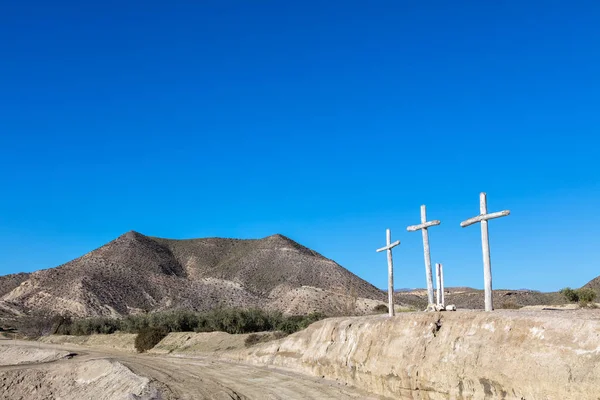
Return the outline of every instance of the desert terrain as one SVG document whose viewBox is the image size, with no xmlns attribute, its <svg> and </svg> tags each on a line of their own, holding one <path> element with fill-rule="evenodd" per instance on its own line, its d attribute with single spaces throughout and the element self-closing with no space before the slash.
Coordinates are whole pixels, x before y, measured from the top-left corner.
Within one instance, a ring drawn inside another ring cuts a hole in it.
<svg viewBox="0 0 600 400">
<path fill-rule="evenodd" d="M 260 239 L 239 239 L 211 238 L 176 240 L 151 237 L 131 231 L 100 247 L 63 265 L 30 273 L 23 273 L 0 276 L 0 319 L 15 318 L 31 310 L 44 309 L 51 313 L 66 314 L 79 317 L 102 316 L 118 317 L 131 314 L 179 309 L 205 311 L 220 307 L 233 308 L 257 308 L 282 312 L 289 315 L 321 312 L 331 316 L 347 314 L 349 305 L 352 313 L 370 313 L 375 305 L 382 304 L 386 297 L 382 291 L 324 256 L 282 235 L 276 234 Z"/>
<path fill-rule="evenodd" d="M 314 323 L 304 330 L 284 338 L 248 347 L 244 346 L 245 335 L 230 335 L 221 332 L 205 333 L 171 333 L 146 355 L 133 352 L 133 335 L 51 336 L 35 342 L 4 339 L 0 343 L 3 364 L 0 368 L 0 397 L 6 399 L 293 399 L 369 399 L 382 398 L 434 400 L 455 399 L 597 400 L 600 393 L 600 310 L 502 310 L 491 313 L 476 311 L 403 313 L 391 318 L 384 315 L 331 318 Z"/>
<path fill-rule="evenodd" d="M 495 312 L 480 312 L 483 307 L 483 291 L 470 288 L 446 288 L 446 303 L 458 305 L 458 312 L 424 312 L 426 296 L 424 289 L 404 290 L 394 293 L 398 313 L 394 318 L 374 311 L 385 304 L 385 293 L 334 262 L 280 234 L 251 240 L 213 238 L 182 240 L 161 239 L 130 232 L 60 267 L 0 277 L 0 399 L 349 399 L 464 400 L 495 399 L 538 400 L 596 400 L 600 399 L 600 309 L 567 302 L 560 293 L 542 293 L 532 290 L 494 290 Z M 115 321 L 182 311 L 194 313 L 223 309 L 242 310 L 251 308 L 293 317 L 317 312 L 327 317 L 283 338 L 275 329 L 260 334 L 261 340 L 248 342 L 249 333 L 213 331 L 181 332 L 171 327 L 147 353 L 137 354 L 134 343 L 140 330 L 114 329 L 111 334 L 88 334 L 54 335 L 58 327 L 43 332 L 38 340 L 18 341 L 23 321 L 37 321 L 39 314 L 87 322 L 101 317 Z M 584 286 L 598 293 L 599 277 Z"/>
<path fill-rule="evenodd" d="M 27 399 L 211 399 L 377 399 L 381 397 L 331 381 L 273 368 L 240 364 L 208 357 L 176 357 L 153 354 L 139 355 L 126 350 L 53 344 L 10 340 L 0 340 L 0 352 L 3 361 L 0 370 L 0 399 Z"/>
<path fill-rule="evenodd" d="M 78 317 L 107 316 L 116 318 L 132 314 L 182 309 L 201 312 L 218 308 L 258 308 L 270 311 L 278 311 L 288 315 L 304 315 L 315 312 L 333 316 L 370 314 L 377 305 L 386 303 L 386 293 L 355 275 L 334 261 L 280 234 L 258 239 L 205 238 L 179 240 L 150 237 L 131 230 L 102 246 L 63 265 L 30 273 L 22 273 L 0 276 L 0 328 L 4 321 L 13 321 L 23 315 L 35 310 Z M 532 290 L 501 290 L 494 290 L 495 308 L 515 308 L 534 305 L 563 304 L 566 300 L 558 293 L 542 293 Z M 470 288 L 446 288 L 446 304 L 455 304 L 458 308 L 483 309 L 483 291 Z M 423 310 L 428 305 L 425 289 L 395 292 L 395 304 L 404 309 Z M 600 285 L 597 280 L 592 280 L 587 286 L 598 292 Z"/>
</svg>

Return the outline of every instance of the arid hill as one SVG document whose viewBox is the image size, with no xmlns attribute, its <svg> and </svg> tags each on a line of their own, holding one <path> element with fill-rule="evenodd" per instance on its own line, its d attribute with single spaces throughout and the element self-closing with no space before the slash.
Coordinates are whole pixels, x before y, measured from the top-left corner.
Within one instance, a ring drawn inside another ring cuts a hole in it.
<svg viewBox="0 0 600 400">
<path fill-rule="evenodd" d="M 367 312 L 386 298 L 383 292 L 345 269 L 336 263 L 282 235 L 275 235 L 255 240 L 222 239 L 218 238 L 179 240 L 153 238 L 132 231 L 79 258 L 58 267 L 27 274 L 17 274 L 0 277 L 0 313 L 8 314 L 32 309 L 48 309 L 55 312 L 66 312 L 79 316 L 104 315 L 125 315 L 130 313 L 182 308 L 201 311 L 219 307 L 256 307 L 279 310 L 291 314 L 318 311 L 333 315 L 345 312 Z"/>
<path fill-rule="evenodd" d="M 593 279 L 585 285 L 582 287 L 589 288 L 590 288 L 594 290 L 600 295 L 600 276 L 597 277 Z"/>
<path fill-rule="evenodd" d="M 551 292 L 545 293 L 533 290 L 523 289 L 516 290 L 496 289 L 493 292 L 494 307 L 497 309 L 504 309 L 519 308 L 524 306 L 541 305 L 554 305 L 563 304 L 567 301 L 557 292 Z M 484 309 L 484 291 L 467 287 L 450 287 L 445 289 L 445 304 L 453 304 L 462 309 Z M 426 289 L 414 289 L 397 293 L 395 295 L 396 302 L 409 305 L 418 308 L 425 308 L 427 305 L 427 293 Z"/>
<path fill-rule="evenodd" d="M 18 274 L 13 274 L 2 276 L 0 276 L 0 297 L 1 297 L 8 293 L 17 287 L 23 282 L 29 278 L 30 273 L 16 273 Z"/>
</svg>

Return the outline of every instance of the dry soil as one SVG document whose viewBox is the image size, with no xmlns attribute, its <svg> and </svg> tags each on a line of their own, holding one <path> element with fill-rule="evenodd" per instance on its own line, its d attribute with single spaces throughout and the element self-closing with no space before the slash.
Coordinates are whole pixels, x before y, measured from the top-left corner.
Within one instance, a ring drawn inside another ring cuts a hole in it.
<svg viewBox="0 0 600 400">
<path fill-rule="evenodd" d="M 245 365 L 204 357 L 188 357 L 151 354 L 135 354 L 126 351 L 104 348 L 93 348 L 71 344 L 65 345 L 9 340 L 0 340 L 0 355 L 4 365 L 0 367 L 0 399 L 23 400 L 49 399 L 74 400 L 92 399 L 96 400 L 109 399 L 382 399 L 361 390 L 325 380 L 271 368 Z"/>
</svg>

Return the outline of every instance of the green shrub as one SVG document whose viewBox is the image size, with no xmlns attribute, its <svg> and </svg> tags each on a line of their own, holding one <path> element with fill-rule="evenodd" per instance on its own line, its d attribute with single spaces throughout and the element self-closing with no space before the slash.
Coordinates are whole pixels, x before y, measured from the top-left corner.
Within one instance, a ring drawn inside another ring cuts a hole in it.
<svg viewBox="0 0 600 400">
<path fill-rule="evenodd" d="M 255 333 L 253 333 L 246 337 L 245 342 L 244 342 L 246 347 L 249 347 L 261 342 L 261 335 L 259 335 Z"/>
<path fill-rule="evenodd" d="M 582 306 L 586 306 L 594 301 L 597 295 L 597 294 L 593 289 L 589 288 L 582 288 L 577 290 L 578 295 L 579 299 L 579 304 Z"/>
<path fill-rule="evenodd" d="M 314 322 L 315 322 L 326 317 L 320 313 L 312 313 L 306 316 L 291 316 L 283 318 L 277 327 L 277 329 L 286 333 L 290 334 L 304 329 Z"/>
<path fill-rule="evenodd" d="M 28 337 L 33 338 L 54 334 L 56 333 L 63 323 L 65 317 L 55 314 L 48 310 L 34 310 L 18 318 L 16 322 L 16 328 L 18 332 Z"/>
<path fill-rule="evenodd" d="M 141 330 L 137 335 L 134 342 L 134 346 L 138 352 L 142 353 L 153 348 L 168 334 L 168 330 L 164 328 L 154 327 L 148 327 Z"/>
<path fill-rule="evenodd" d="M 23 329 L 31 325 L 29 329 L 33 335 L 50 334 L 80 335 L 101 334 L 110 334 L 118 331 L 126 333 L 139 333 L 150 328 L 160 328 L 169 332 L 206 332 L 221 331 L 233 334 L 273 331 L 283 331 L 287 333 L 292 333 L 305 328 L 312 323 L 325 317 L 319 313 L 313 313 L 306 316 L 284 316 L 279 312 L 269 312 L 258 309 L 217 309 L 202 313 L 179 310 L 153 313 L 130 315 L 123 318 L 99 317 L 74 319 L 68 317 L 54 316 L 49 313 L 38 313 L 27 318 L 23 318 Z"/>
<path fill-rule="evenodd" d="M 578 302 L 582 306 L 586 306 L 590 303 L 594 301 L 597 295 L 597 294 L 593 289 L 589 288 L 582 288 L 575 290 L 567 287 L 559 291 L 569 302 Z"/>
<path fill-rule="evenodd" d="M 287 336 L 286 332 L 276 331 L 271 333 L 265 333 L 261 334 L 253 333 L 247 336 L 245 340 L 245 347 L 250 347 L 259 343 L 263 343 L 268 342 L 274 340 L 280 339 Z"/>
<path fill-rule="evenodd" d="M 561 289 L 560 292 L 569 302 L 575 302 L 579 301 L 579 297 L 577 291 L 570 288 L 571 287 L 568 287 Z"/>
<path fill-rule="evenodd" d="M 508 301 L 504 301 L 499 308 L 502 309 L 519 309 L 523 306 L 521 306 L 517 304 L 513 301 L 511 300 L 506 300 Z"/>
<path fill-rule="evenodd" d="M 388 313 L 389 311 L 389 309 L 387 305 L 383 304 L 379 304 L 373 308 L 373 311 L 379 313 Z"/>
</svg>

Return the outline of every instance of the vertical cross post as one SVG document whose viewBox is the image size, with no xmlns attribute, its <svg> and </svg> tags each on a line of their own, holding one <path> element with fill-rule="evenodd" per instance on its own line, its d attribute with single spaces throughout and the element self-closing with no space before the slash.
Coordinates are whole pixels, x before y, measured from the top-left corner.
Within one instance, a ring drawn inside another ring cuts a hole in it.
<svg viewBox="0 0 600 400">
<path fill-rule="evenodd" d="M 436 268 L 436 304 L 437 306 L 441 306 L 442 302 L 441 297 L 442 297 L 441 286 L 441 264 L 437 263 L 435 264 Z"/>
<path fill-rule="evenodd" d="M 440 278 L 441 298 L 441 306 L 444 307 L 445 307 L 444 281 L 443 264 L 439 264 L 440 266 Z"/>
<path fill-rule="evenodd" d="M 386 246 L 376 250 L 378 252 L 387 251 L 388 271 L 388 309 L 390 317 L 395 315 L 394 302 L 393 279 L 393 267 L 392 252 L 392 248 L 400 244 L 399 240 L 391 244 L 391 233 L 390 229 L 386 229 Z"/>
<path fill-rule="evenodd" d="M 481 223 L 482 251 L 483 255 L 484 273 L 485 308 L 485 311 L 493 311 L 492 283 L 491 260 L 489 241 L 488 220 L 506 216 L 510 214 L 509 210 L 492 213 L 487 214 L 487 197 L 485 191 L 480 194 L 480 215 L 461 222 L 461 227 L 466 227 L 479 222 Z"/>
<path fill-rule="evenodd" d="M 428 231 L 428 227 L 439 225 L 440 221 L 439 220 L 427 221 L 426 212 L 426 205 L 421 205 L 421 224 L 417 225 L 408 226 L 407 229 L 408 232 L 421 230 L 423 238 L 424 256 L 426 276 L 427 283 L 428 305 L 430 307 L 434 305 L 434 294 L 431 261 Z"/>
</svg>

